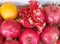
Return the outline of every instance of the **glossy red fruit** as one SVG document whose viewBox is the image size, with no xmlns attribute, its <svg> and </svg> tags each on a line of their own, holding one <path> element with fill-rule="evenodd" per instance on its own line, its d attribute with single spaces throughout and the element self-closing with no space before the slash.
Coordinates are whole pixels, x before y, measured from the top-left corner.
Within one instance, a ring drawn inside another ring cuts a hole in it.
<svg viewBox="0 0 60 44">
<path fill-rule="evenodd" d="M 14 38 L 18 37 L 21 31 L 20 26 L 20 25 L 17 21 L 13 20 L 6 20 L 2 22 L 1 27 L 1 33 L 4 37 L 9 38 L 9 37 Z"/>
<path fill-rule="evenodd" d="M 27 18 L 26 17 L 22 18 L 19 18 L 18 21 L 19 22 L 25 27 L 30 28 L 34 27 L 34 22 L 31 17 Z"/>
<path fill-rule="evenodd" d="M 46 25 L 46 22 L 39 22 L 35 23 L 35 25 L 38 31 L 37 31 L 39 35 L 41 32 L 42 32 Z"/>
<path fill-rule="evenodd" d="M 44 30 L 41 35 L 42 42 L 45 44 L 53 44 L 57 41 L 59 36 L 59 32 L 58 28 L 57 28 L 54 26 L 47 26 Z"/>
<path fill-rule="evenodd" d="M 25 29 L 22 33 L 19 38 L 19 40 L 21 44 L 39 44 L 40 42 L 40 38 L 37 32 L 36 32 L 31 29 Z"/>
<path fill-rule="evenodd" d="M 49 23 L 51 25 L 55 25 L 59 23 L 60 19 L 60 6 L 54 5 L 49 5 L 45 7 L 44 10 L 46 14 L 46 19 L 47 23 Z"/>
<path fill-rule="evenodd" d="M 60 38 L 57 42 L 57 44 L 60 44 Z"/>
<path fill-rule="evenodd" d="M 12 41 L 6 41 L 2 44 L 21 44 L 19 42 L 15 40 L 10 40 Z"/>
<path fill-rule="evenodd" d="M 3 44 L 3 37 L 0 33 L 0 44 Z"/>
</svg>

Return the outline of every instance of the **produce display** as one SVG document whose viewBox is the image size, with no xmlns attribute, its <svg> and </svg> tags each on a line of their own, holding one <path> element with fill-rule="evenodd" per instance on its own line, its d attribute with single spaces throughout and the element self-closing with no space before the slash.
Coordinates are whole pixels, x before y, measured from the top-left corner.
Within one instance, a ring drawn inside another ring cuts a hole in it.
<svg viewBox="0 0 60 44">
<path fill-rule="evenodd" d="M 0 7 L 0 44 L 60 44 L 60 6 L 52 3 L 52 4 L 47 5 L 45 6 L 46 5 L 43 6 L 40 2 L 36 1 L 31 1 L 33 0 L 29 1 L 28 5 L 24 6 L 20 6 L 18 7 L 12 3 L 11 2 L 7 2 L 3 3 Z"/>
<path fill-rule="evenodd" d="M 19 23 L 17 21 L 13 20 L 7 20 L 3 21 L 1 25 L 1 30 L 0 28 L 1 32 L 1 33 L 4 37 L 9 38 L 15 38 L 19 36 L 21 31 L 21 28 L 19 27 L 21 27 Z"/>
<path fill-rule="evenodd" d="M 44 8 L 44 10 L 46 14 L 46 22 L 50 24 L 51 25 L 55 25 L 60 22 L 60 6 L 55 5 L 53 4 L 54 5 L 49 5 Z M 50 9 L 47 9 L 48 8 Z"/>
<path fill-rule="evenodd" d="M 57 41 L 59 36 L 59 32 L 58 28 L 57 28 L 54 26 L 47 26 L 42 33 L 41 38 L 41 39 L 44 44 L 53 44 Z"/>
<path fill-rule="evenodd" d="M 40 43 L 40 39 L 39 34 L 35 31 L 34 31 L 31 29 L 25 29 L 22 33 L 19 38 L 20 43 L 23 44 L 39 44 Z"/>
</svg>

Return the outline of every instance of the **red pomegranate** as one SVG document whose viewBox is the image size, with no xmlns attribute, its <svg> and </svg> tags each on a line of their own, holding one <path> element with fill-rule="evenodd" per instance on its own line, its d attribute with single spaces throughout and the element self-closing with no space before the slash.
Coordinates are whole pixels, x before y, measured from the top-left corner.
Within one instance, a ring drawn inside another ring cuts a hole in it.
<svg viewBox="0 0 60 44">
<path fill-rule="evenodd" d="M 41 8 L 42 7 L 40 3 L 39 2 L 34 0 L 30 0 L 29 2 L 29 6 L 31 10 L 36 10 L 34 9 Z"/>
<path fill-rule="evenodd" d="M 43 20 L 45 20 L 45 16 L 42 8 L 40 7 L 42 7 L 40 3 L 36 1 L 29 1 L 29 7 L 20 7 L 19 17 L 21 17 L 19 19 L 21 20 L 17 20 L 25 27 L 30 28 L 34 27 L 35 22 L 45 21 Z M 36 6 L 36 7 L 35 8 L 35 6 Z"/>
<path fill-rule="evenodd" d="M 19 17 L 24 18 L 24 17 L 28 17 L 28 14 L 29 8 L 25 6 L 24 7 L 20 7 L 19 13 Z"/>
<path fill-rule="evenodd" d="M 44 10 L 46 14 L 46 22 L 50 24 L 51 25 L 55 25 L 59 23 L 60 19 L 60 6 L 54 5 L 47 5 L 49 6 L 45 6 L 44 9 Z"/>
<path fill-rule="evenodd" d="M 20 25 L 21 24 L 25 27 L 29 28 L 33 28 L 34 27 L 34 23 L 31 17 L 27 18 L 26 17 L 17 19 L 18 21 L 19 23 L 20 21 Z"/>
<path fill-rule="evenodd" d="M 31 14 L 32 19 L 33 17 L 34 25 L 35 25 L 37 29 L 39 34 L 41 33 L 46 24 L 44 21 L 45 21 L 45 17 L 43 9 L 41 4 L 37 1 L 36 1 L 33 0 L 29 2 L 30 9 L 31 11 L 30 10 Z"/>
<path fill-rule="evenodd" d="M 48 26 L 42 31 L 41 38 L 43 43 L 46 44 L 53 44 L 57 41 L 59 36 L 59 32 L 58 28 L 57 28 L 54 26 Z"/>
<path fill-rule="evenodd" d="M 42 7 L 40 3 L 37 1 L 30 1 L 29 6 L 30 6 L 30 10 L 33 10 L 31 12 L 33 13 L 31 15 L 32 17 L 35 21 L 36 22 L 43 20 L 44 21 L 45 20 L 45 16 L 42 8 L 40 7 Z"/>
<path fill-rule="evenodd" d="M 20 7 L 19 17 L 18 22 L 19 22 L 25 27 L 30 28 L 34 27 L 33 20 L 30 16 L 31 12 L 30 14 L 30 9 L 27 7 Z"/>
<path fill-rule="evenodd" d="M 32 11 L 33 12 L 31 16 L 34 20 L 36 22 L 44 21 L 45 19 L 44 13 L 42 9 L 39 8 Z"/>
<path fill-rule="evenodd" d="M 21 44 L 19 42 L 15 40 L 10 40 L 12 41 L 6 41 L 2 44 Z"/>
<path fill-rule="evenodd" d="M 60 44 L 60 38 L 57 42 L 57 44 Z"/>
<path fill-rule="evenodd" d="M 36 23 L 35 24 L 35 25 L 37 29 L 38 34 L 40 34 L 42 32 L 46 25 L 46 22 L 38 22 Z"/>
<path fill-rule="evenodd" d="M 40 42 L 40 38 L 37 32 L 36 32 L 31 29 L 25 29 L 22 33 L 19 38 L 19 40 L 21 44 L 39 44 Z"/>
<path fill-rule="evenodd" d="M 6 20 L 2 22 L 1 27 L 1 33 L 4 37 L 8 38 L 12 37 L 10 38 L 15 38 L 19 36 L 21 31 L 20 26 L 20 25 L 17 21 L 13 20 Z"/>
</svg>

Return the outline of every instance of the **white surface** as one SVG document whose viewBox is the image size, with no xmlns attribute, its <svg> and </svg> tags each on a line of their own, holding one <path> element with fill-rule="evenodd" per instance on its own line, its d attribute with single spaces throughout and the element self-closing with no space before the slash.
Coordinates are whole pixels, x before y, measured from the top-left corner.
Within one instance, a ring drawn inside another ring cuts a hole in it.
<svg viewBox="0 0 60 44">
<path fill-rule="evenodd" d="M 4 3 L 5 2 L 11 2 L 17 5 L 17 6 L 21 5 L 25 5 L 29 3 L 27 2 L 30 0 L 0 0 L 0 4 Z M 59 5 L 60 1 L 60 0 L 36 0 L 38 1 L 42 4 L 50 3 L 55 2 L 57 2 Z"/>
</svg>

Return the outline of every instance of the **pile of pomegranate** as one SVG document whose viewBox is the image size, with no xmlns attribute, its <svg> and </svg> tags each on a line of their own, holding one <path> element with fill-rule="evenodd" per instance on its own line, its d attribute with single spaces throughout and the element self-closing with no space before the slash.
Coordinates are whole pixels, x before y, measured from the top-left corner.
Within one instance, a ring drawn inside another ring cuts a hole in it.
<svg viewBox="0 0 60 44">
<path fill-rule="evenodd" d="M 40 2 L 36 1 L 29 1 L 29 2 L 28 6 L 20 6 L 19 8 L 18 15 L 16 19 L 6 19 L 4 20 L 0 15 L 0 44 L 60 44 L 60 26 L 57 25 L 60 25 L 60 6 L 55 4 L 51 4 L 46 6 L 42 6 Z"/>
</svg>

